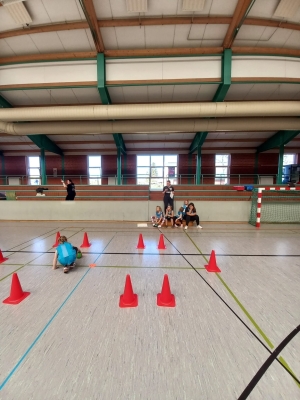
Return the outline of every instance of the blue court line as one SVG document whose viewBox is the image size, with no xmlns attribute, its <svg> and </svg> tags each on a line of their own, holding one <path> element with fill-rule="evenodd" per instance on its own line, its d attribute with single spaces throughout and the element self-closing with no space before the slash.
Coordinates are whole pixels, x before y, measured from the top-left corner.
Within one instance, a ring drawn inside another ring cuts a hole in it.
<svg viewBox="0 0 300 400">
<path fill-rule="evenodd" d="M 86 272 L 73 289 L 70 293 L 48 322 L 29 347 L 20 359 L 15 366 L 4 380 L 0 386 L 0 391 L 3 389 L 6 384 L 16 371 L 21 364 L 32 349 L 53 321 L 63 307 L 77 288 L 90 270 L 89 268 Z"/>
</svg>

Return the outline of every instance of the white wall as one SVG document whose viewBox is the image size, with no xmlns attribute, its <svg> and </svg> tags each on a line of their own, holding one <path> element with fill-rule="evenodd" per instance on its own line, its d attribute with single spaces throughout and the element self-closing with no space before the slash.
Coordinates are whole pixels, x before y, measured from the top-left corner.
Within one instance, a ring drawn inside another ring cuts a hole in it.
<svg viewBox="0 0 300 400">
<path fill-rule="evenodd" d="M 78 221 L 82 220 L 93 221 L 104 221 L 108 220 L 127 221 L 150 221 L 150 216 L 154 214 L 156 205 L 164 206 L 162 202 L 150 201 L 73 201 L 49 201 L 42 199 L 31 201 L 0 201 L 0 220 L 70 220 Z M 195 201 L 194 203 L 201 221 L 209 221 L 246 222 L 249 220 L 251 201 L 203 201 L 199 202 Z M 175 211 L 182 205 L 178 201 L 175 205 Z"/>
</svg>

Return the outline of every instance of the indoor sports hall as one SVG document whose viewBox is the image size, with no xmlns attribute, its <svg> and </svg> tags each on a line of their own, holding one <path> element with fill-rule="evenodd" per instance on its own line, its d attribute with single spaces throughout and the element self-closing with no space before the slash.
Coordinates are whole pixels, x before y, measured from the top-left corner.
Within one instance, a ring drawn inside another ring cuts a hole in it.
<svg viewBox="0 0 300 400">
<path fill-rule="evenodd" d="M 0 400 L 245 400 L 300 400 L 300 144 L 300 1 L 295 0 L 0 0 Z"/>
</svg>

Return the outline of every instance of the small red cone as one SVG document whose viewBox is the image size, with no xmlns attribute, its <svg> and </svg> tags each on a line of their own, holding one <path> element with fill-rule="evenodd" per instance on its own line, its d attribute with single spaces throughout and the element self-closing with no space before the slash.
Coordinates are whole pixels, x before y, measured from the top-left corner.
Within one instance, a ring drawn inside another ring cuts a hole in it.
<svg viewBox="0 0 300 400">
<path fill-rule="evenodd" d="M 158 245 L 158 249 L 165 250 L 163 249 L 167 249 L 166 248 L 164 241 L 164 235 L 162 234 L 161 233 Z"/>
<path fill-rule="evenodd" d="M 0 264 L 8 260 L 8 258 L 3 257 L 2 251 L 0 249 Z"/>
<path fill-rule="evenodd" d="M 84 234 L 83 242 L 81 246 L 79 247 L 86 248 L 91 246 L 91 242 L 90 244 L 88 238 L 86 231 Z"/>
<path fill-rule="evenodd" d="M 8 304 L 18 304 L 28 296 L 30 295 L 30 292 L 23 292 L 17 273 L 12 274 L 12 282 L 11 287 L 10 296 L 4 300 L 3 299 L 3 303 Z"/>
<path fill-rule="evenodd" d="M 216 258 L 214 249 L 213 251 L 212 249 L 210 258 L 208 264 L 209 265 L 205 265 L 206 270 L 209 272 L 216 272 L 218 273 L 222 271 L 218 268 L 218 267 L 216 263 Z"/>
<path fill-rule="evenodd" d="M 141 233 L 139 236 L 138 243 L 136 248 L 139 249 L 145 249 L 146 247 L 144 244 L 143 237 Z"/>
<path fill-rule="evenodd" d="M 163 282 L 162 289 L 161 293 L 157 294 L 157 304 L 158 306 L 169 307 L 175 307 L 176 303 L 175 302 L 175 296 L 171 293 L 169 281 L 168 276 L 166 273 L 164 276 Z"/>
<path fill-rule="evenodd" d="M 55 243 L 54 243 L 52 247 L 57 247 L 58 245 L 58 240 L 60 237 L 60 232 L 57 232 L 56 237 Z"/>
<path fill-rule="evenodd" d="M 120 296 L 119 307 L 122 308 L 133 307 L 137 307 L 138 305 L 138 298 L 137 294 L 134 294 L 133 292 L 131 280 L 130 275 L 127 275 L 126 278 L 124 292 L 125 293 Z"/>
</svg>

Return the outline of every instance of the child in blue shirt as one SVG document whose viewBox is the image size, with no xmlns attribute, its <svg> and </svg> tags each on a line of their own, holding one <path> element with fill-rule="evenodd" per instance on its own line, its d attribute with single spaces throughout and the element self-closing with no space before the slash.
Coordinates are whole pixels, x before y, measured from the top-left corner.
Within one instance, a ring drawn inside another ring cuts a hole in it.
<svg viewBox="0 0 300 400">
<path fill-rule="evenodd" d="M 174 218 L 175 226 L 176 227 L 180 226 L 182 229 L 183 225 L 183 216 L 184 208 L 182 207 L 181 206 L 177 214 Z"/>
<path fill-rule="evenodd" d="M 72 244 L 68 242 L 66 237 L 65 236 L 61 236 L 58 240 L 59 245 L 57 246 L 54 257 L 53 262 L 53 269 L 57 269 L 57 260 L 64 268 L 64 273 L 68 273 L 70 269 L 71 268 L 75 267 L 75 262 L 78 250 L 78 248 L 73 246 Z"/>
<path fill-rule="evenodd" d="M 154 227 L 159 227 L 159 229 L 164 221 L 164 215 L 161 207 L 159 206 L 157 206 L 155 216 L 153 216 L 151 217 L 152 223 Z"/>
</svg>

